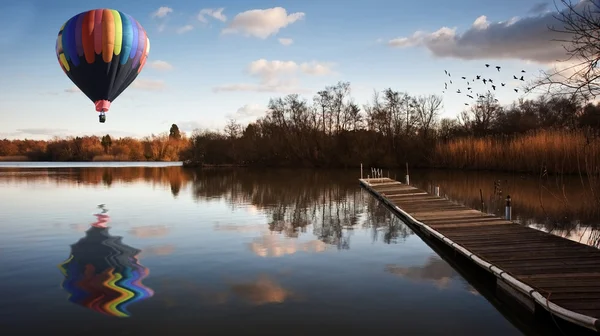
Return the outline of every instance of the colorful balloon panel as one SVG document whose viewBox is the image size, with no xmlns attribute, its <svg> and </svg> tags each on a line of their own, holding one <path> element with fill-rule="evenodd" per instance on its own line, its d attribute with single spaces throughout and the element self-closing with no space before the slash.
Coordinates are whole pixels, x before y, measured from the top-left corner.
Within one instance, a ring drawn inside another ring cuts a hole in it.
<svg viewBox="0 0 600 336">
<path fill-rule="evenodd" d="M 144 67 L 149 51 L 150 44 L 145 30 L 133 17 L 120 11 L 109 9 L 95 9 L 78 14 L 69 19 L 60 29 L 56 43 L 56 53 L 59 64 L 65 73 L 72 81 L 88 98 L 94 102 L 99 112 L 107 111 L 111 103 L 133 82 Z"/>
</svg>

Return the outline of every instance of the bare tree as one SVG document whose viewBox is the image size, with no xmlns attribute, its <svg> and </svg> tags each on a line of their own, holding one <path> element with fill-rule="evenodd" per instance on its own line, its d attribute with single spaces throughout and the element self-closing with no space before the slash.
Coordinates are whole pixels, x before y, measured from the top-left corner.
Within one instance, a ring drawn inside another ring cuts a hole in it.
<svg viewBox="0 0 600 336">
<path fill-rule="evenodd" d="M 345 115 L 345 120 L 344 125 L 346 130 L 350 130 L 355 131 L 362 127 L 364 121 L 361 109 L 355 102 L 351 102 L 346 106 Z"/>
<path fill-rule="evenodd" d="M 226 134 L 230 139 L 234 139 L 240 137 L 242 133 L 242 129 L 241 125 L 237 123 L 238 122 L 234 119 L 229 119 L 224 129 L 224 130 Z"/>
<path fill-rule="evenodd" d="M 597 66 L 600 59 L 600 2 L 596 0 L 581 0 L 575 4 L 570 0 L 559 0 L 565 8 L 557 11 L 558 13 L 554 16 L 558 22 L 558 27 L 548 27 L 555 32 L 565 34 L 565 38 L 554 40 L 563 43 L 568 58 L 562 62 L 566 65 L 562 69 L 556 68 L 549 72 L 543 72 L 543 76 L 533 84 L 532 88 L 546 88 L 549 95 L 566 95 L 580 97 L 586 100 L 594 98 L 600 94 L 600 72 Z"/>
<path fill-rule="evenodd" d="M 416 99 L 415 106 L 416 113 L 415 114 L 417 126 L 419 129 L 423 137 L 427 137 L 430 135 L 430 131 L 435 125 L 439 116 L 439 113 L 442 107 L 443 98 L 440 95 L 431 95 L 421 96 Z"/>
<path fill-rule="evenodd" d="M 468 130 L 476 135 L 484 135 L 491 130 L 492 126 L 498 117 L 502 110 L 502 108 L 493 94 L 489 92 L 483 95 L 480 95 L 475 106 L 471 106 L 470 110 L 465 110 L 460 113 L 459 119 L 465 129 Z"/>
</svg>

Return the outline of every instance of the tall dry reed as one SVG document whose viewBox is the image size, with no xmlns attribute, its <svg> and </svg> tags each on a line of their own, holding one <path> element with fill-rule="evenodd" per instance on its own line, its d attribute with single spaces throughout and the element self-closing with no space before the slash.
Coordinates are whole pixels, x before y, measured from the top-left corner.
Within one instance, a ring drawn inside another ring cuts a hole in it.
<svg viewBox="0 0 600 336">
<path fill-rule="evenodd" d="M 435 149 L 433 158 L 435 166 L 447 168 L 516 171 L 520 172 L 541 173 L 545 168 L 548 174 L 581 174 L 595 173 L 600 163 L 600 141 L 589 138 L 583 130 L 541 130 L 530 133 L 511 137 L 488 137 L 484 138 L 468 137 L 460 138 L 437 144 Z"/>
</svg>

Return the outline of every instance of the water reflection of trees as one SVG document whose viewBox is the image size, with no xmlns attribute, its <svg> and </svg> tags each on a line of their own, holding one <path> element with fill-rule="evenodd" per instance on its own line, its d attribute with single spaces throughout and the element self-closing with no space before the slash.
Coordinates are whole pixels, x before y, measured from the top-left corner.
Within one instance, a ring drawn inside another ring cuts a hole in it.
<svg viewBox="0 0 600 336">
<path fill-rule="evenodd" d="M 197 200 L 224 199 L 233 207 L 243 204 L 251 204 L 269 215 L 269 229 L 289 237 L 296 237 L 309 229 L 323 242 L 344 249 L 348 249 L 353 228 L 360 222 L 362 228 L 372 228 L 374 240 L 382 239 L 387 243 L 395 242 L 398 236 L 406 237 L 411 231 L 375 200 L 359 189 L 354 171 L 278 170 L 269 171 L 259 170 L 187 170 L 180 167 L 104 167 L 92 168 L 0 169 L 0 184 L 21 183 L 51 183 L 59 187 L 63 185 L 84 185 L 112 187 L 116 185 L 143 182 L 156 186 L 169 186 L 172 194 L 176 196 L 190 184 L 192 188 L 192 197 Z"/>
<path fill-rule="evenodd" d="M 27 168 L 4 168 L 0 169 L 0 184 L 31 183 L 50 182 L 58 186 L 81 184 L 86 185 L 97 186 L 102 185 L 110 188 L 114 183 L 125 184 L 140 182 L 144 182 L 156 186 L 164 186 L 169 185 L 174 196 L 177 196 L 181 190 L 190 180 L 190 174 L 185 170 L 177 166 L 171 167 L 126 167 L 76 168 L 39 168 L 35 169 Z"/>
<path fill-rule="evenodd" d="M 362 216 L 368 218 L 365 225 L 373 225 L 377 227 L 372 236 L 389 244 L 406 234 L 399 231 L 407 230 L 402 223 L 371 197 L 361 193 L 357 186 L 357 172 L 353 170 L 324 171 L 308 170 L 207 170 L 199 171 L 187 170 L 180 167 L 105 167 L 101 168 L 64 168 L 30 169 L 6 168 L 0 169 L 0 184 L 31 183 L 45 182 L 57 185 L 87 185 L 111 187 L 115 185 L 142 182 L 169 190 L 175 197 L 191 186 L 194 199 L 224 199 L 233 206 L 240 204 L 250 204 L 269 213 L 271 230 L 293 237 L 312 225 L 314 233 L 325 241 L 343 248 L 348 246 L 351 228 L 355 228 Z M 496 173 L 432 170 L 411 172 L 412 184 L 432 192 L 434 184 L 439 184 L 442 192 L 450 198 L 473 208 L 481 208 L 480 188 L 484 197 L 484 209 L 503 216 L 506 195 L 510 194 L 513 200 L 513 217 L 530 226 L 540 223 L 539 229 L 595 246 L 600 246 L 600 209 L 589 196 L 589 190 L 583 187 L 579 177 L 544 178 Z"/>
<path fill-rule="evenodd" d="M 556 177 L 499 173 L 431 170 L 412 173 L 411 184 L 433 193 L 433 186 L 439 185 L 441 194 L 455 201 L 476 209 L 482 209 L 480 190 L 483 196 L 483 210 L 503 217 L 505 206 L 505 199 L 507 195 L 511 195 L 513 219 L 522 223 L 553 234 L 578 241 L 596 247 L 600 246 L 600 209 L 593 198 L 589 197 L 590 192 L 586 187 L 586 181 L 577 176 L 562 176 Z"/>
<path fill-rule="evenodd" d="M 193 173 L 193 192 L 196 200 L 222 198 L 233 207 L 242 204 L 251 204 L 269 216 L 268 224 L 270 231 L 277 232 L 291 238 L 296 237 L 310 228 L 315 236 L 324 243 L 335 246 L 339 249 L 348 249 L 353 230 L 360 225 L 360 229 L 370 229 L 374 240 L 382 240 L 386 243 L 395 243 L 398 238 L 405 238 L 412 233 L 409 228 L 378 202 L 359 187 L 356 178 L 344 172 L 303 171 L 279 171 L 271 173 L 258 171 L 199 171 Z"/>
</svg>

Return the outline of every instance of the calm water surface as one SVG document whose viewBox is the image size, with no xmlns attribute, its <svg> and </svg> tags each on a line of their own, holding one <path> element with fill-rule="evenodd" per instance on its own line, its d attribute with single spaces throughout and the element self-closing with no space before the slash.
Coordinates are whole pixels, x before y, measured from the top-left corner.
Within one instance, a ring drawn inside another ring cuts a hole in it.
<svg viewBox="0 0 600 336">
<path fill-rule="evenodd" d="M 179 167 L 107 167 L 96 168 L 0 168 L 0 329 L 14 335 L 36 331 L 59 335 L 200 335 L 271 335 L 331 335 L 521 335 L 517 329 L 405 225 L 358 186 L 356 172 L 266 171 L 187 171 Z"/>
</svg>

